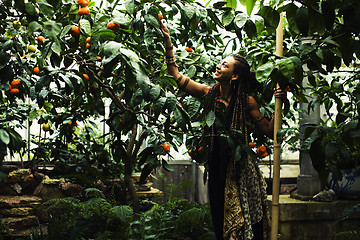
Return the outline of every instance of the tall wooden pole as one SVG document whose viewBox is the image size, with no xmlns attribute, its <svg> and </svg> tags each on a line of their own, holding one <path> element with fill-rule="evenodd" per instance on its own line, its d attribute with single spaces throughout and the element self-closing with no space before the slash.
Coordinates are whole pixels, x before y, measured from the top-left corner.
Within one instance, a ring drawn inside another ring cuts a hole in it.
<svg viewBox="0 0 360 240">
<path fill-rule="evenodd" d="M 271 236 L 271 240 L 277 240 L 278 238 L 279 212 L 279 200 L 280 178 L 280 154 L 281 150 L 280 145 L 277 140 L 277 133 L 281 128 L 282 118 L 281 114 L 282 98 L 275 98 L 274 124 L 274 146 L 273 153 L 274 157 L 273 170 L 273 178 L 272 209 L 272 213 L 271 220 L 272 218 Z M 283 15 L 281 12 L 279 24 L 276 30 L 276 53 L 279 57 L 283 55 Z"/>
</svg>

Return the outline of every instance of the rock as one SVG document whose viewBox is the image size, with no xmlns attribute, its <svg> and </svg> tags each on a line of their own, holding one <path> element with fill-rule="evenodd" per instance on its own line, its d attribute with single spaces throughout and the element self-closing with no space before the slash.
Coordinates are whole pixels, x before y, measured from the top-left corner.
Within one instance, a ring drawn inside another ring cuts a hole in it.
<svg viewBox="0 0 360 240">
<path fill-rule="evenodd" d="M 18 183 L 12 183 L 14 184 L 10 184 L 10 186 L 19 196 L 21 194 L 22 188 L 20 184 Z"/>
<path fill-rule="evenodd" d="M 31 207 L 40 202 L 41 200 L 41 198 L 34 196 L 25 195 L 23 196 L 0 196 L 0 207 L 4 208 L 21 207 Z"/>
<path fill-rule="evenodd" d="M 83 192 L 83 187 L 77 184 L 73 184 L 68 182 L 69 183 L 65 183 L 62 187 L 63 193 L 64 191 L 65 196 L 70 197 L 78 197 L 82 195 L 83 195 L 84 191 Z"/>
<path fill-rule="evenodd" d="M 29 169 L 18 169 L 14 171 L 13 171 L 8 174 L 8 179 L 10 183 L 18 183 L 22 181 L 27 181 L 33 179 L 33 175 L 31 174 L 31 170 Z"/>
<path fill-rule="evenodd" d="M 35 226 L 38 224 L 38 217 L 36 216 L 25 216 L 27 217 L 15 218 L 10 217 L 8 218 L 2 218 L 2 221 L 7 224 L 9 228 L 16 229 L 20 229 Z"/>
<path fill-rule="evenodd" d="M 0 187 L 0 195 L 13 196 L 18 195 L 18 193 L 8 184 L 1 184 Z"/>
<path fill-rule="evenodd" d="M 316 201 L 321 202 L 330 202 L 336 200 L 336 193 L 331 189 L 327 189 L 327 188 L 322 191 L 315 195 L 314 195 L 313 199 Z"/>
<path fill-rule="evenodd" d="M 16 208 L 12 208 L 0 209 L 0 214 L 4 217 L 15 217 L 24 216 L 33 215 L 34 213 L 34 208 L 30 207 L 14 207 Z"/>
</svg>

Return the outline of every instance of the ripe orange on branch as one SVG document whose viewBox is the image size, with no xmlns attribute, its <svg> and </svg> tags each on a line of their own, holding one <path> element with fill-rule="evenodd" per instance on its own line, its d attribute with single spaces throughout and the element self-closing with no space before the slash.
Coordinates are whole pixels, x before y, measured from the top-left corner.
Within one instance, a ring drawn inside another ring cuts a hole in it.
<svg viewBox="0 0 360 240">
<path fill-rule="evenodd" d="M 260 154 L 261 153 L 267 152 L 266 151 L 266 147 L 262 145 L 262 146 L 259 147 Z"/>
<path fill-rule="evenodd" d="M 91 39 L 91 37 L 87 37 L 86 42 L 89 43 L 90 43 Z"/>
<path fill-rule="evenodd" d="M 15 88 L 11 88 L 10 91 L 10 95 L 15 95 L 19 93 L 19 89 Z"/>
<path fill-rule="evenodd" d="M 89 15 L 90 13 L 90 11 L 88 7 L 87 6 L 85 7 L 81 7 L 78 12 L 79 15 L 81 16 L 85 15 Z"/>
<path fill-rule="evenodd" d="M 39 75 L 40 71 L 39 67 L 35 67 L 33 70 L 33 73 L 37 75 Z"/>
<path fill-rule="evenodd" d="M 89 4 L 89 0 L 77 0 L 77 3 L 82 7 L 87 7 Z"/>
<path fill-rule="evenodd" d="M 249 142 L 248 146 L 249 144 L 249 147 L 255 147 L 257 145 L 253 142 Z"/>
<path fill-rule="evenodd" d="M 165 152 L 171 151 L 170 150 L 170 145 L 166 143 L 162 145 L 163 148 Z"/>
<path fill-rule="evenodd" d="M 83 77 L 88 80 L 90 79 L 88 75 L 89 74 L 83 74 Z"/>
<path fill-rule="evenodd" d="M 158 19 L 161 21 L 163 19 L 163 15 L 162 14 L 158 14 Z"/>
<path fill-rule="evenodd" d="M 42 36 L 38 36 L 37 39 L 39 45 L 43 45 L 43 40 L 46 39 Z"/>
<path fill-rule="evenodd" d="M 72 26 L 70 32 L 72 36 L 76 37 L 80 36 L 80 27 L 76 26 Z"/>
<path fill-rule="evenodd" d="M 111 22 L 107 23 L 107 29 L 112 29 L 110 30 L 116 31 L 120 28 L 120 24 L 114 23 L 113 21 L 109 21 Z"/>
<path fill-rule="evenodd" d="M 11 84 L 11 88 L 18 88 L 18 87 L 20 84 L 20 80 L 19 79 L 15 79 L 13 80 L 12 80 Z"/>
<path fill-rule="evenodd" d="M 185 46 L 185 51 L 189 52 L 193 52 L 193 49 L 187 46 L 186 48 Z"/>
</svg>

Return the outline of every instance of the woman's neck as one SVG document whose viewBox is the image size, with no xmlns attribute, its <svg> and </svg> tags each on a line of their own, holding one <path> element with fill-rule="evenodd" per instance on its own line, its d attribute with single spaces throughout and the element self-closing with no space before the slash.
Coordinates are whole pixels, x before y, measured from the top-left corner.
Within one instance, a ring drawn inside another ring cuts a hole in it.
<svg viewBox="0 0 360 240">
<path fill-rule="evenodd" d="M 231 99 L 232 93 L 232 86 L 229 82 L 229 84 L 220 84 L 220 96 L 225 98 L 229 100 Z"/>
</svg>

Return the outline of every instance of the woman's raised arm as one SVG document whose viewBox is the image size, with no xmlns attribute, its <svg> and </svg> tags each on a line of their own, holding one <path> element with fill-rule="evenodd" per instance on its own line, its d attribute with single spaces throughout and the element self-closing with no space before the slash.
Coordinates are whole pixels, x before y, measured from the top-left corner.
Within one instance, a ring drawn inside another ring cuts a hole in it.
<svg viewBox="0 0 360 240">
<path fill-rule="evenodd" d="M 166 52 L 165 55 L 165 61 L 167 64 L 167 70 L 170 75 L 173 76 L 177 83 L 180 89 L 191 95 L 196 97 L 200 97 L 208 93 L 210 87 L 206 85 L 198 83 L 192 80 L 188 77 L 183 76 L 181 73 L 179 73 L 174 54 L 169 31 L 165 25 L 163 24 L 161 20 L 159 21 L 160 25 L 160 30 L 162 31 L 164 38 Z"/>
</svg>

